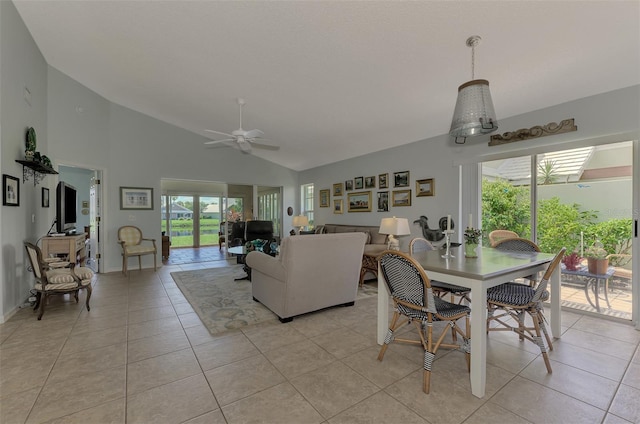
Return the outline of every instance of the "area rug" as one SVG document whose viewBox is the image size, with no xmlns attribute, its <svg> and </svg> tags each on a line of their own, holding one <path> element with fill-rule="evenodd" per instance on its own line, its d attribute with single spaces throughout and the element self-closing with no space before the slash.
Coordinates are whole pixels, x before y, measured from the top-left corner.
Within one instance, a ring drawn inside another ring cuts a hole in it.
<svg viewBox="0 0 640 424">
<path fill-rule="evenodd" d="M 276 315 L 260 303 L 253 301 L 251 290 L 251 282 L 246 280 L 234 281 L 234 279 L 244 275 L 241 265 L 231 265 L 233 266 L 176 272 L 171 273 L 172 277 L 203 323 L 212 335 L 238 329 L 248 326 L 271 321 L 275 323 L 279 320 Z M 366 283 L 358 292 L 357 300 L 377 295 L 376 283 Z"/>
</svg>

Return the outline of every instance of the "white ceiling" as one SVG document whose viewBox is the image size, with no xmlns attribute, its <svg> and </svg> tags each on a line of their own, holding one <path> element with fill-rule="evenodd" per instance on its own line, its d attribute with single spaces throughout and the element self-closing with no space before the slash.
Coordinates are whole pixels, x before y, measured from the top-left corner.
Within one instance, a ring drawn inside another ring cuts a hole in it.
<svg viewBox="0 0 640 424">
<path fill-rule="evenodd" d="M 268 139 L 281 144 L 279 151 L 254 149 L 253 154 L 297 171 L 448 133 L 459 84 L 471 79 L 471 50 L 465 46 L 466 37 L 477 34 L 484 40 L 476 50 L 476 78 L 489 79 L 498 119 L 640 83 L 640 1 L 351 1 L 105 1 L 13 0 L 19 12 L 48 63 L 109 100 L 202 135 L 205 128 L 228 132 L 238 128 L 237 96 L 246 99 L 242 127 L 262 129 Z"/>
</svg>

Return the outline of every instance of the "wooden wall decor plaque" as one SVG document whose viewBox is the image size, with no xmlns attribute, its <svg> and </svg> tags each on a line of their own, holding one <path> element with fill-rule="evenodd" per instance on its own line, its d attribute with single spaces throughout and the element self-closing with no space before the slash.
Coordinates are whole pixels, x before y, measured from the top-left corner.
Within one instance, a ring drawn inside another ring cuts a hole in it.
<svg viewBox="0 0 640 424">
<path fill-rule="evenodd" d="M 542 137 L 570 132 L 577 131 L 577 127 L 574 122 L 574 118 L 561 121 L 560 124 L 553 122 L 543 126 L 535 126 L 528 129 L 520 129 L 516 131 L 491 136 L 488 145 L 493 146 Z"/>
</svg>

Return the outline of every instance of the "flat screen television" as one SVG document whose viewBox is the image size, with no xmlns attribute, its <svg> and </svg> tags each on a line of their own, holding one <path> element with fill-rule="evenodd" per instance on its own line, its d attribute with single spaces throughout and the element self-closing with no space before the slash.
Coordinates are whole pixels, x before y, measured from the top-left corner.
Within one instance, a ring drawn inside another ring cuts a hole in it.
<svg viewBox="0 0 640 424">
<path fill-rule="evenodd" d="M 57 186 L 56 193 L 56 232 L 68 234 L 75 232 L 77 217 L 77 189 L 70 184 L 60 181 Z"/>
</svg>

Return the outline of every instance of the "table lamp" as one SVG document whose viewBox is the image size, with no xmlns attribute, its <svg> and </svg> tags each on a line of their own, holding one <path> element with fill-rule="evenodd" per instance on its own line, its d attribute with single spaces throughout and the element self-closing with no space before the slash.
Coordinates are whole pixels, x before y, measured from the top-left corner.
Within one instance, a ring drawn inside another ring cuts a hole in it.
<svg viewBox="0 0 640 424">
<path fill-rule="evenodd" d="M 391 218 L 382 218 L 380 226 L 379 233 L 384 234 L 388 234 L 388 249 L 393 250 L 400 250 L 399 245 L 399 240 L 394 236 L 409 235 L 410 231 L 408 221 L 406 218 L 396 218 L 395 216 Z"/>
<path fill-rule="evenodd" d="M 293 221 L 292 223 L 294 227 L 299 227 L 298 230 L 298 235 L 303 229 L 303 228 L 309 224 L 308 217 L 304 215 L 293 216 Z"/>
</svg>

